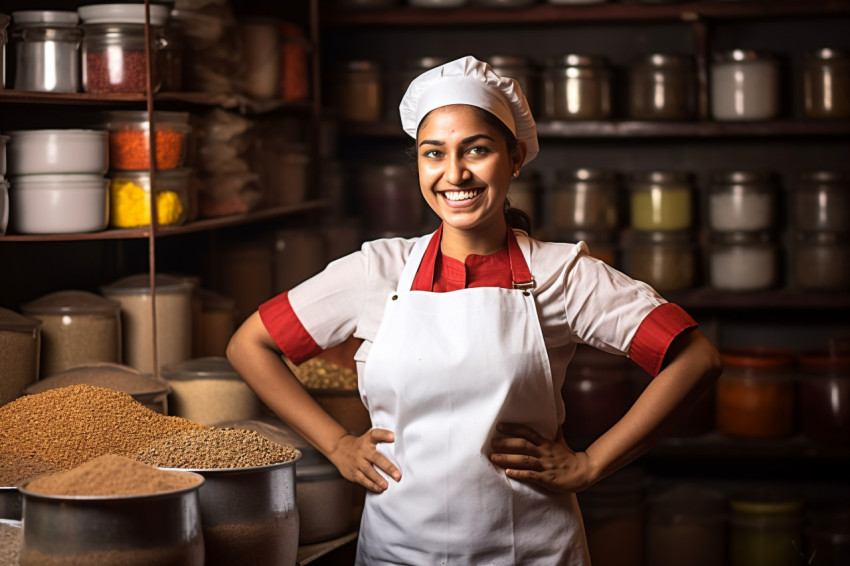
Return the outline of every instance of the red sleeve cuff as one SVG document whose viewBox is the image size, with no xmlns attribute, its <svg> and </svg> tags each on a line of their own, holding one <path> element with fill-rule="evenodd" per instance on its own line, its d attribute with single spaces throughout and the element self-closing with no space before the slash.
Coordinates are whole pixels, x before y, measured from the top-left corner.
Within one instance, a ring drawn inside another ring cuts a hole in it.
<svg viewBox="0 0 850 566">
<path fill-rule="evenodd" d="M 267 331 L 284 355 L 297 365 L 312 358 L 323 351 L 304 327 L 292 308 L 287 291 L 261 304 L 258 309 L 260 317 Z"/>
<path fill-rule="evenodd" d="M 656 376 L 660 370 L 663 359 L 673 339 L 685 330 L 697 326 L 697 322 L 680 307 L 672 303 L 664 303 L 657 307 L 647 315 L 641 323 L 632 341 L 629 352 L 629 357 L 637 364 L 651 375 Z"/>
</svg>

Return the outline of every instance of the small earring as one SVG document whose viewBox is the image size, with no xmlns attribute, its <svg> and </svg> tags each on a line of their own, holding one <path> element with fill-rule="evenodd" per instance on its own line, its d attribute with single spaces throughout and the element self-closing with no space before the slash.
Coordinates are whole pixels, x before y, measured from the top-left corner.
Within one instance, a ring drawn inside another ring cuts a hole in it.
<svg viewBox="0 0 850 566">
<path fill-rule="evenodd" d="M 517 178 L 520 172 L 519 170 L 515 170 L 514 172 L 513 170 L 512 176 L 513 178 Z"/>
</svg>

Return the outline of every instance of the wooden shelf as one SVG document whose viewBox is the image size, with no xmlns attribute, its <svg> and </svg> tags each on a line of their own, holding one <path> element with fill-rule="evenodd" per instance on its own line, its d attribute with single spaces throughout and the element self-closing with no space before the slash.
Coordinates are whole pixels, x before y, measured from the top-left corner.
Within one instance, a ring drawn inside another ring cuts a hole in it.
<svg viewBox="0 0 850 566">
<path fill-rule="evenodd" d="M 158 227 L 155 236 L 160 237 L 198 232 L 241 225 L 314 211 L 322 210 L 328 206 L 324 200 L 316 200 L 289 206 L 266 209 L 214 218 L 198 220 L 183 225 Z M 148 238 L 151 234 L 150 227 L 134 229 L 111 229 L 98 232 L 67 234 L 43 235 L 24 235 L 8 234 L 0 237 L 0 242 L 34 242 L 131 239 Z"/>
<path fill-rule="evenodd" d="M 662 440 L 651 449 L 647 456 L 704 459 L 715 459 L 719 458 L 744 459 L 823 459 L 850 460 L 850 450 L 820 446 L 801 435 L 775 439 L 741 439 L 728 437 L 718 432 L 690 438 L 670 438 Z"/>
<path fill-rule="evenodd" d="M 324 27 L 389 26 L 471 26 L 528 24 L 563 25 L 593 22 L 628 22 L 675 21 L 692 22 L 704 19 L 772 19 L 850 15 L 850 3 L 845 0 L 772 0 L 755 0 L 736 2 L 707 1 L 660 4 L 635 4 L 611 2 L 583 5 L 558 5 L 543 3 L 521 8 L 500 8 L 467 7 L 439 9 L 418 8 L 409 6 L 369 10 L 326 9 L 321 19 Z"/>
<path fill-rule="evenodd" d="M 296 566 L 302 566 L 319 561 L 323 556 L 348 544 L 356 544 L 358 531 L 354 531 L 343 536 L 329 541 L 308 545 L 301 545 L 298 549 Z"/>
<path fill-rule="evenodd" d="M 804 120 L 800 119 L 753 122 L 697 122 L 603 121 L 554 121 L 540 121 L 537 125 L 539 137 L 544 139 L 595 138 L 605 139 L 630 138 L 692 138 L 763 137 L 773 136 L 798 137 L 824 136 L 829 137 L 850 136 L 850 120 Z M 406 135 L 397 123 L 386 121 L 373 123 L 361 122 L 345 122 L 342 127 L 342 132 L 347 135 L 377 138 L 400 138 Z"/>
</svg>

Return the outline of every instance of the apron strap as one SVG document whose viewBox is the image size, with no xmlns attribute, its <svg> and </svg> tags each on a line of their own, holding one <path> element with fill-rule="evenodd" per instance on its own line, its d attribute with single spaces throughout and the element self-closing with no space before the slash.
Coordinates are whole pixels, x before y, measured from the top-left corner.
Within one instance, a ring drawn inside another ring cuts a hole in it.
<svg viewBox="0 0 850 566">
<path fill-rule="evenodd" d="M 536 283 L 530 272 L 524 251 L 521 247 L 513 230 L 509 228 L 507 232 L 507 241 L 513 289 L 528 290 L 536 288 Z M 420 238 L 416 242 L 406 262 L 397 286 L 397 292 L 410 290 L 418 272 L 423 258 L 433 238 L 441 236 L 441 228 L 434 233 Z M 423 267 L 429 270 L 433 279 L 434 265 Z"/>
</svg>

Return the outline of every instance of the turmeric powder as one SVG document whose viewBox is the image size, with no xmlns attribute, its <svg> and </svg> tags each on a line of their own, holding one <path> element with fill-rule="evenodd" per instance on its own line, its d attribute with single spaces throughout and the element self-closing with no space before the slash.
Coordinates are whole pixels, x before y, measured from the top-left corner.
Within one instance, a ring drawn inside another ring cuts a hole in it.
<svg viewBox="0 0 850 566">
<path fill-rule="evenodd" d="M 113 179 L 110 185 L 110 225 L 117 228 L 128 228 L 145 226 L 150 224 L 150 201 L 148 191 L 143 187 L 131 181 L 122 179 Z M 172 191 L 156 191 L 155 197 L 157 213 L 157 220 L 159 225 L 169 225 L 177 223 L 183 219 L 184 206 L 178 194 Z"/>
</svg>

